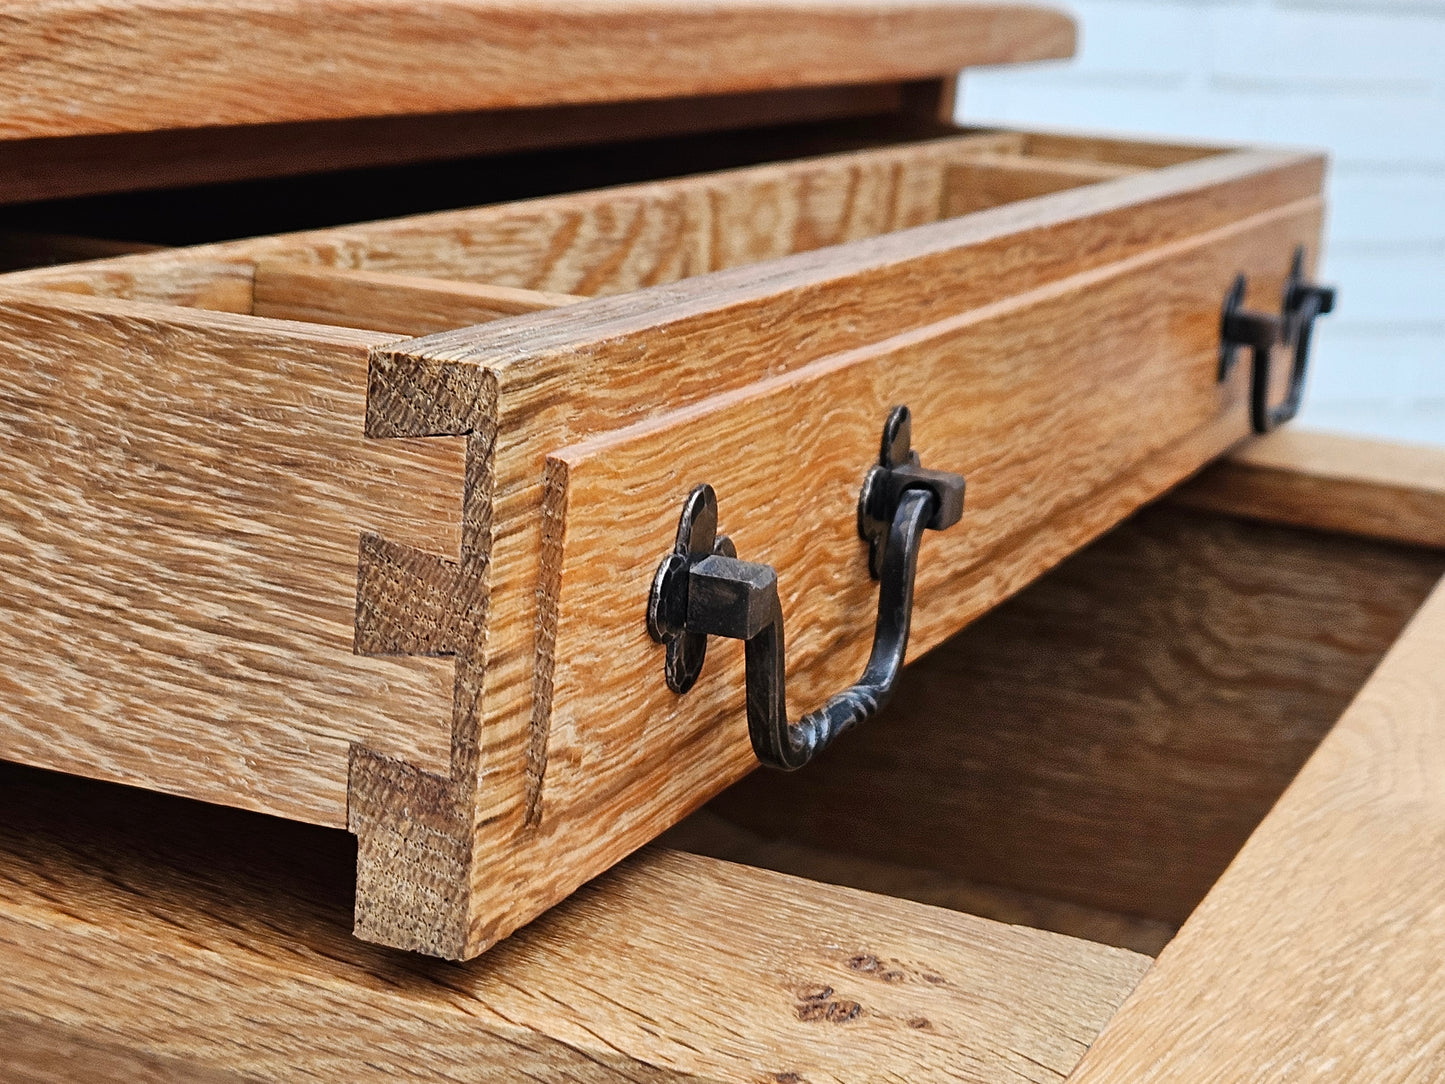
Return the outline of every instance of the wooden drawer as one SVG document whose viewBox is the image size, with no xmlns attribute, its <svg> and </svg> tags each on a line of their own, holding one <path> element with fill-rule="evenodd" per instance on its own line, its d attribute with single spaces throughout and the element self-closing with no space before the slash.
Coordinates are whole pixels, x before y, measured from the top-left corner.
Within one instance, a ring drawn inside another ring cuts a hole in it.
<svg viewBox="0 0 1445 1084">
<path fill-rule="evenodd" d="M 716 640 L 696 687 L 672 693 L 646 623 L 649 589 L 691 488 L 709 482 L 740 555 L 775 569 L 788 638 L 787 680 L 794 707 L 810 707 L 855 678 L 868 654 L 878 597 L 855 521 L 859 488 L 890 407 L 908 403 L 923 464 L 968 477 L 964 520 L 922 545 L 910 655 L 935 645 L 1248 433 L 1247 364 L 1219 380 L 1220 304 L 1240 273 L 1256 308 L 1277 309 L 1295 250 L 1318 251 L 1322 159 L 1309 153 L 1176 147 L 1074 136 L 978 132 L 520 203 L 106 260 L 0 277 L 5 516 L 0 756 L 350 830 L 358 836 L 356 933 L 370 940 L 456 958 L 475 955 L 695 809 L 755 766 L 745 723 L 742 645 Z"/>
<path fill-rule="evenodd" d="M 673 1081 L 1227 1081 L 1289 1077 L 1401 1081 L 1437 1076 L 1445 996 L 1437 960 L 1445 925 L 1436 857 L 1445 820 L 1445 671 L 1437 664 L 1445 626 L 1445 453 L 1285 432 L 1252 445 L 1173 498 L 1142 511 L 921 660 L 884 716 L 798 774 L 757 773 L 632 857 L 484 958 L 459 967 L 403 956 L 350 939 L 352 845 L 343 833 L 17 767 L 0 765 L 0 1075 L 8 1079 L 184 1079 L 607 1078 Z M 1319 521 L 1303 516 L 1303 495 L 1324 496 Z"/>
</svg>

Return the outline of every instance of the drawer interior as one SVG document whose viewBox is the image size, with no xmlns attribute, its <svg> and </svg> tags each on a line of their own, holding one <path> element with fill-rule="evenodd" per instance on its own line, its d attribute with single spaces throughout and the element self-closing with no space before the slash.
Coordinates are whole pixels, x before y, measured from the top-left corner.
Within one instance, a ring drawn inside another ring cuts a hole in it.
<svg viewBox="0 0 1445 1084">
<path fill-rule="evenodd" d="M 1445 570 L 1442 551 L 1230 518 L 1165 501 L 1138 514 L 915 663 L 892 705 L 799 774 L 754 773 L 663 838 L 670 846 L 1157 954 L 1196 906 L 1344 710 Z"/>
<path fill-rule="evenodd" d="M 472 156 L 448 155 L 444 161 L 380 167 L 340 169 L 285 178 L 206 184 L 0 206 L 0 234 L 14 231 L 87 236 L 120 242 L 183 246 L 433 212 L 841 153 L 895 147 L 972 131 L 933 119 L 937 104 L 930 94 L 927 106 L 850 119 L 747 126 L 739 113 L 736 130 L 699 135 L 629 139 L 603 136 L 578 147 Z M 1041 135 L 1025 137 L 1031 157 L 1150 167 L 1189 161 L 1215 152 L 1207 146 Z"/>
<path fill-rule="evenodd" d="M 729 160 L 715 145 L 707 163 L 681 145 L 621 147 L 544 167 L 492 162 L 493 171 L 510 178 L 508 195 L 563 187 L 595 184 L 605 187 L 322 230 L 263 237 L 15 273 L 3 283 L 415 336 L 562 306 L 587 297 L 611 295 L 882 234 L 1223 153 L 1214 148 L 1056 135 L 977 130 L 906 139 L 806 130 L 773 140 L 742 140 L 754 156 L 786 147 L 805 156 L 695 174 L 691 170 Z M 163 207 L 211 224 L 227 221 L 225 193 L 138 196 L 159 206 L 126 207 L 121 197 L 7 211 L 11 232 L 0 236 L 0 264 L 57 263 L 80 256 L 107 256 L 176 236 Z M 299 198 L 292 182 L 254 183 L 232 200 L 247 227 L 257 231 L 273 224 L 259 208 L 275 207 L 280 222 L 328 221 L 341 197 L 333 188 Z M 408 194 L 427 188 L 426 172 L 459 168 L 428 166 L 387 187 L 395 200 L 369 208 L 377 212 L 415 207 Z M 125 240 L 88 240 L 80 234 L 120 223 Z M 440 184 L 448 192 L 486 196 L 486 185 Z"/>
</svg>

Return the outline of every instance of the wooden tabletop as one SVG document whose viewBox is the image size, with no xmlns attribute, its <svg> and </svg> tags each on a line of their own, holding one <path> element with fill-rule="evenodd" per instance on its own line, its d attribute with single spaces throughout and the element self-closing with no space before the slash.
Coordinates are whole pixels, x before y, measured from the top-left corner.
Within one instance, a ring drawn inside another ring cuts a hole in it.
<svg viewBox="0 0 1445 1084">
<path fill-rule="evenodd" d="M 580 0 L 249 0 L 0 0 L 0 140 L 612 102 L 919 79 L 955 74 L 963 67 L 1069 56 L 1074 46 L 1074 23 L 1061 13 L 1023 3 L 752 0 Z"/>
<path fill-rule="evenodd" d="M 952 1081 L 997 1084 L 1061 1081 L 1144 972 L 1149 959 L 1121 949 L 676 852 L 649 848 L 483 958 L 461 966 L 363 944 L 350 936 L 355 846 L 347 834 L 0 763 L 0 1079 L 10 1081 L 430 1080 L 696 1082 Z"/>
</svg>

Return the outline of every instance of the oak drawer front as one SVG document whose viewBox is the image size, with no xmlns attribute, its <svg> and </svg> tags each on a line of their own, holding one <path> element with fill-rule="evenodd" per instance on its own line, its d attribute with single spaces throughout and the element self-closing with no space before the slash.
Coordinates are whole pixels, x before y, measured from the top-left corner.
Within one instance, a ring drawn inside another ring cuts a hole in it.
<svg viewBox="0 0 1445 1084">
<path fill-rule="evenodd" d="M 743 556 L 777 568 L 789 637 L 788 680 L 799 709 L 850 680 L 866 652 L 876 594 L 853 524 L 853 504 L 889 407 L 910 404 L 924 463 L 969 477 L 964 521 L 923 545 L 914 651 L 934 644 L 1247 433 L 1247 365 L 1218 381 L 1220 302 L 1240 272 L 1256 308 L 1277 305 L 1295 248 L 1318 249 L 1321 160 L 1287 152 L 1201 150 L 1072 137 L 976 133 L 833 156 L 446 214 L 115 259 L 0 277 L 0 325 L 15 377 L 5 399 L 6 500 L 16 512 L 0 560 L 11 591 L 0 755 L 353 830 L 359 837 L 357 931 L 370 939 L 450 956 L 474 955 L 703 802 L 753 764 L 742 722 L 739 652 L 719 644 L 699 686 L 682 698 L 668 691 L 644 621 L 648 584 L 691 486 L 710 481 Z"/>
<path fill-rule="evenodd" d="M 1276 283 L 1284 280 L 1278 256 L 1318 236 L 1317 211 L 1297 208 L 1267 215 L 980 309 L 556 452 L 548 459 L 545 516 L 557 526 L 545 537 L 542 561 L 552 605 L 540 618 L 538 672 L 551 674 L 549 698 L 534 695 L 534 725 L 547 731 L 537 819 L 577 844 L 588 823 L 602 826 L 600 844 L 617 847 L 616 823 L 636 820 L 640 837 L 673 820 L 700 792 L 744 775 L 755 765 L 746 727 L 742 644 L 714 638 L 697 686 L 679 696 L 665 682 L 662 652 L 639 621 L 659 559 L 672 548 L 679 507 L 692 486 L 708 482 L 717 494 L 719 525 L 743 558 L 771 565 L 777 574 L 786 630 L 788 698 L 798 715 L 854 681 L 867 663 L 879 602 L 857 523 L 858 493 L 891 403 L 913 404 L 913 444 L 927 467 L 962 473 L 970 482 L 964 519 L 949 531 L 925 534 L 917 574 L 910 652 L 925 651 L 1009 595 L 1137 505 L 1245 434 L 1216 379 L 1218 306 L 1214 286 L 1239 266 L 1270 267 Z"/>
</svg>

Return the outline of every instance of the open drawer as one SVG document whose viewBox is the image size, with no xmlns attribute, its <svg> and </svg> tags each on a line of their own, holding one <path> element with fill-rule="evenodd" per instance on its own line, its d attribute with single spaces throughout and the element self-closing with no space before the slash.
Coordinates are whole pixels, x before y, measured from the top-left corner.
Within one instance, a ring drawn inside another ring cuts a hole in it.
<svg viewBox="0 0 1445 1084">
<path fill-rule="evenodd" d="M 926 466 L 968 477 L 963 522 L 922 543 L 910 654 L 929 649 L 1248 433 L 1250 364 L 1221 373 L 1221 308 L 1240 274 L 1253 308 L 1278 312 L 1297 251 L 1318 252 L 1322 158 L 1306 153 L 1180 147 L 1070 136 L 973 131 L 755 167 L 407 219 L 130 256 L 0 277 L 4 489 L 0 757 L 329 825 L 348 825 L 359 839 L 356 932 L 367 939 L 456 958 L 475 955 L 677 821 L 755 766 L 745 718 L 743 645 L 716 639 L 694 688 L 680 696 L 664 680 L 665 649 L 648 636 L 649 592 L 691 489 L 708 482 L 739 554 L 774 569 L 787 638 L 786 677 L 794 707 L 809 709 L 854 679 L 868 655 L 879 598 L 856 520 L 860 486 L 893 405 L 913 408 L 913 443 Z"/>
</svg>

